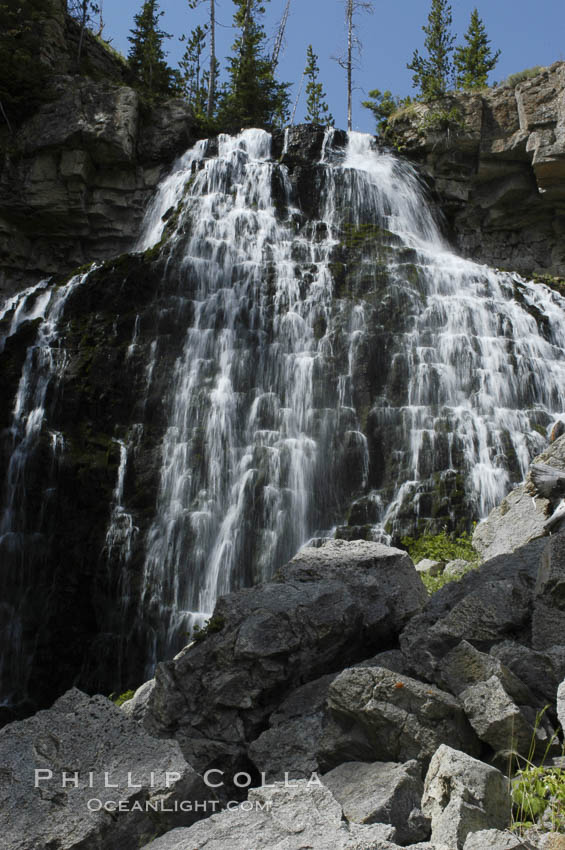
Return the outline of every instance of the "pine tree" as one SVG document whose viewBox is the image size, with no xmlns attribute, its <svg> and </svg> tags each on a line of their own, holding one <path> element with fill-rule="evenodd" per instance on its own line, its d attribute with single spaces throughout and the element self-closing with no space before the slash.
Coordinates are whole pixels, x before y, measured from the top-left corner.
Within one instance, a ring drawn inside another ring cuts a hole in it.
<svg viewBox="0 0 565 850">
<path fill-rule="evenodd" d="M 445 94 L 453 76 L 453 64 L 451 56 L 455 39 L 451 32 L 452 20 L 452 12 L 451 7 L 446 0 L 432 0 L 431 10 L 428 17 L 428 25 L 421 27 L 426 34 L 425 45 L 428 54 L 428 58 L 421 57 L 417 49 L 414 53 L 412 60 L 406 67 L 413 72 L 413 81 L 414 87 L 419 88 L 422 99 L 426 101 L 438 98 Z"/>
<path fill-rule="evenodd" d="M 305 118 L 307 123 L 317 124 L 331 126 L 335 123 L 325 100 L 326 96 L 321 83 L 318 82 L 319 68 L 317 63 L 318 57 L 313 51 L 312 45 L 309 45 L 307 51 L 307 62 L 305 70 L 305 75 L 308 80 L 306 87 L 307 103 L 307 112 Z"/>
<path fill-rule="evenodd" d="M 145 0 L 140 13 L 134 17 L 135 26 L 131 31 L 131 36 L 127 38 L 131 44 L 128 61 L 134 80 L 140 87 L 147 98 L 152 100 L 159 96 L 178 94 L 178 77 L 166 63 L 163 45 L 164 39 L 172 37 L 159 27 L 159 19 L 164 13 L 160 11 L 157 0 Z"/>
<path fill-rule="evenodd" d="M 454 54 L 454 62 L 456 73 L 456 83 L 458 87 L 468 90 L 487 87 L 488 75 L 497 64 L 500 54 L 500 50 L 493 54 L 484 24 L 476 8 L 472 11 L 469 27 L 464 37 L 466 44 L 457 48 Z"/>
<path fill-rule="evenodd" d="M 188 103 L 192 106 L 197 117 L 204 117 L 207 98 L 207 76 L 202 69 L 202 59 L 205 48 L 207 33 L 207 27 L 196 26 L 188 39 L 184 37 L 180 40 L 186 41 L 186 48 L 183 56 L 179 63 L 181 74 L 181 82 L 183 93 Z"/>
<path fill-rule="evenodd" d="M 284 122 L 288 114 L 288 85 L 279 83 L 275 80 L 271 59 L 267 54 L 265 33 L 259 17 L 266 11 L 260 0 L 234 0 L 237 9 L 234 15 L 234 24 L 239 33 L 232 47 L 233 55 L 228 60 L 229 82 L 223 96 L 220 111 L 220 123 L 229 129 L 237 130 L 243 127 L 267 127 Z"/>
<path fill-rule="evenodd" d="M 77 66 L 80 70 L 81 58 L 85 32 L 88 26 L 92 21 L 94 15 L 101 15 L 101 10 L 100 6 L 91 0 L 67 0 L 67 13 L 77 21 L 80 27 L 80 34 L 77 52 L 76 61 Z"/>
<path fill-rule="evenodd" d="M 370 90 L 368 95 L 369 99 L 362 102 L 362 106 L 368 109 L 372 112 L 376 122 L 377 133 L 382 134 L 386 129 L 389 118 L 395 111 L 409 103 L 411 99 L 407 98 L 401 100 L 397 97 L 393 96 L 389 90 L 382 92 L 378 89 Z"/>
<path fill-rule="evenodd" d="M 219 72 L 219 63 L 216 56 L 216 23 L 215 0 L 188 0 L 189 7 L 193 9 L 205 2 L 209 3 L 209 21 L 206 28 L 209 34 L 209 69 L 207 75 L 204 77 L 207 82 L 207 95 L 206 116 L 210 122 L 213 117 L 216 106 L 216 102 L 217 84 Z"/>
</svg>

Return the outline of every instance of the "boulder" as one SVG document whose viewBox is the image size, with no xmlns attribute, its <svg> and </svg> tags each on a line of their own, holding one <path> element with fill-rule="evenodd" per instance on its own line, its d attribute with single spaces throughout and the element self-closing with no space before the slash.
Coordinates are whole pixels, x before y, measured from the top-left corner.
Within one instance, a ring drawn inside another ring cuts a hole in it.
<svg viewBox="0 0 565 850">
<path fill-rule="evenodd" d="M 10 724 L 0 731 L 0 761 L 3 781 L 0 786 L 0 826 L 3 850 L 64 850 L 94 848 L 135 850 L 158 834 L 178 826 L 189 825 L 205 813 L 197 810 L 215 797 L 182 756 L 177 742 L 158 740 L 151 737 L 109 700 L 101 696 L 90 697 L 73 688 L 61 698 L 51 708 L 23 721 Z M 185 809 L 175 811 L 182 801 Z"/>
<path fill-rule="evenodd" d="M 557 695 L 557 714 L 559 722 L 563 731 L 565 732 L 565 681 L 563 681 L 559 687 Z"/>
<path fill-rule="evenodd" d="M 121 707 L 124 712 L 130 717 L 140 724 L 143 721 L 149 700 L 155 684 L 155 680 L 151 679 L 140 686 L 135 692 L 132 698 L 123 703 Z"/>
<path fill-rule="evenodd" d="M 387 843 L 394 838 L 394 828 L 385 824 L 367 825 L 349 824 L 343 820 L 341 807 L 328 788 L 302 780 L 289 786 L 281 783 L 250 790 L 248 800 L 237 807 L 217 814 L 188 829 L 176 829 L 146 846 L 148 850 L 239 850 L 297 850 L 302 847 L 317 850 L 384 850 L 395 847 Z"/>
<path fill-rule="evenodd" d="M 553 441 L 549 448 L 533 460 L 524 484 L 518 486 L 476 528 L 473 537 L 473 545 L 485 561 L 502 554 L 513 552 L 535 538 L 547 535 L 549 529 L 548 520 L 560 499 L 560 474 L 565 474 L 565 435 Z M 558 478 L 550 480 L 544 471 L 550 472 L 553 468 L 556 472 Z"/>
<path fill-rule="evenodd" d="M 430 559 L 423 559 L 415 565 L 418 572 L 422 574 L 426 574 L 431 576 L 435 576 L 439 575 L 442 571 L 442 563 L 438 561 Z"/>
<path fill-rule="evenodd" d="M 429 597 L 407 553 L 375 543 L 334 540 L 319 548 L 305 548 L 267 584 L 234 593 L 219 600 L 212 619 L 221 628 L 182 652 L 177 659 L 157 666 L 155 683 L 144 722 L 149 731 L 160 736 L 177 738 L 188 760 L 203 771 L 220 756 L 225 768 L 241 763 L 248 746 L 264 729 L 269 716 L 278 708 L 284 696 L 304 683 L 360 660 L 371 652 L 390 645 L 409 618 L 424 607 Z"/>
<path fill-rule="evenodd" d="M 293 779 L 307 779 L 319 770 L 318 758 L 317 754 L 322 736 L 326 703 L 329 687 L 335 676 L 331 674 L 302 686 L 292 693 L 271 716 L 269 722 L 270 728 L 261 734 L 248 748 L 248 756 L 267 782 L 282 780 L 286 777 Z"/>
<path fill-rule="evenodd" d="M 429 821 L 422 815 L 420 805 L 424 787 L 419 762 L 413 760 L 402 764 L 386 762 L 367 763 L 349 762 L 340 765 L 322 777 L 323 782 L 341 805 L 345 816 L 350 822 L 361 823 L 383 823 L 392 824 L 396 829 L 396 842 L 402 845 L 410 844 L 427 839 L 430 833 Z"/>
<path fill-rule="evenodd" d="M 457 699 L 433 686 L 382 668 L 354 668 L 343 671 L 329 687 L 328 705 L 334 722 L 326 726 L 321 744 L 320 763 L 332 767 L 352 758 L 367 761 L 402 761 L 417 759 L 427 764 L 441 743 L 447 742 L 456 747 L 476 753 L 480 747 Z"/>
<path fill-rule="evenodd" d="M 473 568 L 474 564 L 463 559 L 456 559 L 447 563 L 443 572 L 444 575 L 455 578 L 459 578 Z"/>
<path fill-rule="evenodd" d="M 451 850 L 462 850 L 468 834 L 487 829 L 503 829 L 507 826 L 511 807 L 509 782 L 500 771 L 442 743 L 432 758 L 425 780 L 424 794 L 422 800 L 422 812 L 431 819 L 431 843 L 440 846 L 444 845 Z"/>
<path fill-rule="evenodd" d="M 495 508 L 491 512 L 487 518 L 477 525 L 472 540 L 474 548 L 479 552 L 484 562 L 503 554 L 513 552 L 533 540 L 546 534 L 545 524 L 551 511 L 549 499 L 539 496 L 533 496 L 523 484 L 516 488 Z"/>
<path fill-rule="evenodd" d="M 499 660 L 516 675 L 520 677 L 534 695 L 536 700 L 536 704 L 555 704 L 559 684 L 565 676 L 565 645 L 559 645 L 540 651 L 533 650 L 521 644 L 511 641 L 505 641 L 490 648 L 490 654 Z"/>
<path fill-rule="evenodd" d="M 522 839 L 518 836 L 506 830 L 490 829 L 487 829 L 474 832 L 468 834 L 464 844 L 464 850 L 497 850 L 534 850 L 533 845 L 529 842 Z"/>
<path fill-rule="evenodd" d="M 549 832 L 540 837 L 536 850 L 565 850 L 565 834 L 554 832 Z"/>
<path fill-rule="evenodd" d="M 413 617 L 400 636 L 400 644 L 402 652 L 419 675 L 431 681 L 441 682 L 439 667 L 442 658 L 462 640 L 466 640 L 484 652 L 489 651 L 492 646 L 510 638 L 528 643 L 530 639 L 534 588 L 542 553 L 547 543 L 546 539 L 541 538 L 531 542 L 514 553 L 498 556 L 462 577 L 460 581 L 449 583 L 431 597 L 429 605 L 423 613 Z"/>
<path fill-rule="evenodd" d="M 500 681 L 504 690 L 519 704 L 536 706 L 536 698 L 525 684 L 496 657 L 479 651 L 467 641 L 463 640 L 441 660 L 439 667 L 443 683 L 454 694 L 458 696 L 471 685 L 488 680 L 494 676 Z"/>
<path fill-rule="evenodd" d="M 356 666 L 365 667 L 383 667 L 394 672 L 411 676 L 415 674 L 405 657 L 400 650 L 395 649 L 382 652 L 372 657 L 359 662 Z"/>
<path fill-rule="evenodd" d="M 532 623 L 532 644 L 535 650 L 543 650 L 565 642 L 565 531 L 552 536 L 544 552 L 536 582 Z"/>
<path fill-rule="evenodd" d="M 498 761 L 502 760 L 506 765 L 510 755 L 515 752 L 527 757 L 533 743 L 536 752 L 543 757 L 554 733 L 547 721 L 536 725 L 536 712 L 532 708 L 528 711 L 521 710 L 507 693 L 498 677 L 494 675 L 487 680 L 475 683 L 461 692 L 459 696 L 467 717 L 478 737 L 494 750 Z"/>
</svg>

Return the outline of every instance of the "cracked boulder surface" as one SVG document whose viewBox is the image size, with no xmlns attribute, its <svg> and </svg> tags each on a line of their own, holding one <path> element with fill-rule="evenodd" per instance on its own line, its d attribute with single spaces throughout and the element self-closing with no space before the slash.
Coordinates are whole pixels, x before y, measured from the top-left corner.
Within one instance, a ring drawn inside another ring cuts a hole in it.
<svg viewBox="0 0 565 850">
<path fill-rule="evenodd" d="M 334 540 L 319 548 L 305 548 L 276 574 L 272 582 L 220 598 L 211 620 L 219 629 L 180 653 L 173 661 L 159 664 L 143 725 L 155 735 L 177 738 L 188 761 L 199 771 L 217 767 L 227 772 L 227 766 L 240 768 L 247 763 L 247 746 L 266 728 L 269 715 L 280 705 L 284 696 L 305 682 L 342 668 L 394 643 L 403 624 L 426 604 L 427 593 L 407 553 L 375 543 Z"/>
</svg>

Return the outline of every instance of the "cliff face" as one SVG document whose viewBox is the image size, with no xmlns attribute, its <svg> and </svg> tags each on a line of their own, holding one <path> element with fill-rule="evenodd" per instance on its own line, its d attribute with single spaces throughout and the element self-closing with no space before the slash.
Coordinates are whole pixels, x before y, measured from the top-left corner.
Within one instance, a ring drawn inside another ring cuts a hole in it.
<svg viewBox="0 0 565 850">
<path fill-rule="evenodd" d="M 557 292 L 465 261 L 447 251 L 412 168 L 387 152 L 377 152 L 370 137 L 300 127 L 270 135 L 257 129 L 195 145 L 160 186 L 142 239 L 143 253 L 125 254 L 73 279 L 59 278 L 20 295 L 0 309 L 0 394 L 6 401 L 0 420 L 0 594 L 8 614 L 0 644 L 11 648 L 0 660 L 0 691 L 19 713 L 49 702 L 74 682 L 101 693 L 124 689 L 140 681 L 156 660 L 176 654 L 191 627 L 209 617 L 218 595 L 265 581 L 309 539 L 335 533 L 339 538 L 375 540 L 447 527 L 462 530 L 496 504 L 525 473 L 529 459 L 546 447 L 545 433 L 565 407 L 565 301 Z M 115 151 L 130 138 L 123 122 L 106 130 Z"/>
<path fill-rule="evenodd" d="M 0 129 L 0 298 L 50 275 L 64 273 L 84 263 L 117 255 L 132 247 L 132 234 L 137 233 L 147 202 L 165 169 L 191 143 L 192 119 L 185 102 L 174 99 L 151 109 L 141 103 L 137 93 L 124 82 L 124 64 L 87 32 L 81 65 L 87 76 L 76 75 L 77 24 L 65 15 L 62 0 L 52 0 L 46 15 L 43 52 L 40 58 L 51 74 L 47 101 L 17 127 Z"/>
<path fill-rule="evenodd" d="M 403 111 L 392 123 L 391 137 L 402 152 L 419 165 L 423 174 L 430 180 L 458 247 L 464 255 L 500 268 L 516 270 L 525 274 L 537 273 L 563 277 L 565 271 L 565 63 L 559 62 L 514 87 L 498 87 L 475 94 L 457 93 L 431 106 L 417 104 Z M 449 127 L 441 126 L 449 110 L 458 111 L 460 118 Z"/>
</svg>

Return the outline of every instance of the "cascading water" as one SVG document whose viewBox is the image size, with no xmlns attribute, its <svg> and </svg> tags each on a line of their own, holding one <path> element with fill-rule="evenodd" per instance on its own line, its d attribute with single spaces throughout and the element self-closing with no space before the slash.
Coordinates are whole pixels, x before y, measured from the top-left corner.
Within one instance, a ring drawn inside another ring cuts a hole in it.
<svg viewBox="0 0 565 850">
<path fill-rule="evenodd" d="M 116 457 L 98 559 L 119 599 L 112 602 L 124 623 L 117 654 L 141 647 L 149 675 L 155 662 L 179 650 L 191 628 L 209 617 L 219 594 L 266 579 L 311 537 L 326 535 L 343 522 L 338 534 L 388 540 L 424 525 L 457 527 L 486 514 L 524 475 L 530 458 L 546 444 L 545 431 L 565 410 L 565 299 L 546 287 L 460 259 L 445 244 L 413 169 L 389 153 L 377 150 L 371 137 L 350 133 L 345 148 L 331 131 L 319 146 L 319 162 L 295 168 L 287 135 L 280 162 L 271 154 L 272 137 L 260 130 L 248 130 L 235 137 L 221 136 L 217 144 L 200 142 L 184 156 L 156 194 L 137 244 L 149 264 L 161 257 L 151 309 L 134 304 L 121 358 L 125 374 L 138 374 L 136 401 L 109 440 Z M 24 565 L 34 528 L 16 508 L 32 443 L 49 430 L 56 457 L 65 456 L 67 436 L 61 416 L 50 423 L 43 386 L 66 380 L 59 339 L 78 279 L 53 295 L 45 285 L 0 311 L 0 324 L 8 340 L 22 318 L 44 319 L 23 370 L 13 421 L 13 448 L 4 491 L 2 545 L 16 541 L 19 562 Z M 146 458 L 159 460 L 154 478 L 149 477 L 150 509 L 138 483 Z M 47 366 L 36 352 L 49 349 Z M 57 487 L 55 473 L 48 474 L 49 488 Z"/>
<path fill-rule="evenodd" d="M 66 364 L 66 352 L 58 343 L 58 324 L 67 299 L 75 288 L 83 284 L 88 273 L 75 276 L 63 287 L 56 290 L 48 288 L 48 281 L 43 281 L 9 300 L 0 313 L 0 321 L 9 319 L 8 329 L 0 338 L 2 349 L 8 338 L 12 337 L 24 322 L 40 321 L 37 339 L 28 349 L 14 404 L 9 432 L 6 436 L 11 446 L 0 510 L 0 649 L 0 695 L 7 703 L 20 696 L 23 681 L 30 672 L 30 640 L 24 640 L 24 612 L 41 604 L 35 597 L 33 565 L 45 556 L 42 551 L 43 543 L 28 507 L 29 491 L 36 483 L 28 478 L 28 461 L 39 445 L 42 433 L 47 432 L 50 457 L 43 460 L 45 479 L 55 485 L 57 463 L 64 449 L 64 435 L 49 429 L 47 395 L 50 387 L 64 371 Z M 42 515 L 50 512 L 55 494 L 55 486 L 47 486 L 43 493 Z"/>
</svg>

